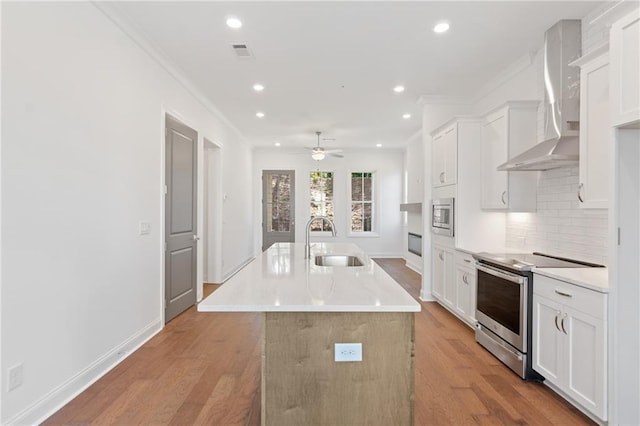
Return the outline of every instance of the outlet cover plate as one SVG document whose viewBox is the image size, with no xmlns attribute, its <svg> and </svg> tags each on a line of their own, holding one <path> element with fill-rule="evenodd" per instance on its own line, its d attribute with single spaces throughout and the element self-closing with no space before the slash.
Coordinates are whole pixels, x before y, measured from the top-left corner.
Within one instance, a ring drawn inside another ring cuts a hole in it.
<svg viewBox="0 0 640 426">
<path fill-rule="evenodd" d="M 8 369 L 8 391 L 12 391 L 22 385 L 23 381 L 23 364 L 21 363 Z"/>
<path fill-rule="evenodd" d="M 335 362 L 362 362 L 362 343 L 336 343 L 335 346 L 334 358 Z"/>
</svg>

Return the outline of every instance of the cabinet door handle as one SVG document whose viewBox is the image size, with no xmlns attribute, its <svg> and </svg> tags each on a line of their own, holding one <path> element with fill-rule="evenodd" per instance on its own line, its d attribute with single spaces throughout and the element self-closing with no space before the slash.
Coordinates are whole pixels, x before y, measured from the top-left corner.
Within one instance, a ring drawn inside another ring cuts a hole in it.
<svg viewBox="0 0 640 426">
<path fill-rule="evenodd" d="M 467 274 L 468 273 L 464 273 L 462 279 L 464 283 L 468 285 Z"/>
<path fill-rule="evenodd" d="M 578 190 L 577 194 L 578 200 L 582 203 L 584 203 L 584 201 L 582 197 L 581 196 L 581 192 L 584 186 L 583 182 L 578 185 Z"/>
<path fill-rule="evenodd" d="M 568 336 L 568 334 L 565 328 L 564 323 L 565 319 L 567 316 L 567 314 L 565 314 L 561 321 L 561 326 L 562 330 L 566 336 L 567 334 Z"/>
<path fill-rule="evenodd" d="M 438 256 L 440 260 L 444 261 L 444 259 L 443 252 L 439 252 Z"/>
<path fill-rule="evenodd" d="M 445 181 L 445 172 L 441 172 L 439 175 L 439 177 L 440 183 L 444 183 Z"/>
<path fill-rule="evenodd" d="M 502 192 L 501 196 L 501 200 L 504 206 L 505 205 L 507 204 L 505 198 L 505 197 L 507 193 L 506 189 L 505 191 Z"/>
<path fill-rule="evenodd" d="M 556 289 L 555 292 L 557 294 L 562 296 L 571 298 L 572 296 L 571 294 L 560 291 Z"/>
<path fill-rule="evenodd" d="M 558 315 L 560 315 L 560 312 L 558 311 L 555 317 L 555 325 L 556 327 L 559 332 L 561 331 L 559 326 L 558 323 Z"/>
</svg>

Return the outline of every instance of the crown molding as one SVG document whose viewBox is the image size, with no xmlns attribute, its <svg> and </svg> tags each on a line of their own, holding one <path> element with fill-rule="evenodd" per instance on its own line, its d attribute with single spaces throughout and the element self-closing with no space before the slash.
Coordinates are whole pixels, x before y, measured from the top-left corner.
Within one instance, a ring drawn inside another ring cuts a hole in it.
<svg viewBox="0 0 640 426">
<path fill-rule="evenodd" d="M 467 97 L 460 96 L 440 95 L 421 95 L 418 99 L 416 103 L 421 106 L 428 105 L 470 105 L 472 100 Z"/>
<path fill-rule="evenodd" d="M 487 83 L 478 90 L 474 98 L 474 104 L 492 92 L 500 87 L 533 64 L 537 52 L 528 52 L 510 65 L 501 73 Z"/>
</svg>

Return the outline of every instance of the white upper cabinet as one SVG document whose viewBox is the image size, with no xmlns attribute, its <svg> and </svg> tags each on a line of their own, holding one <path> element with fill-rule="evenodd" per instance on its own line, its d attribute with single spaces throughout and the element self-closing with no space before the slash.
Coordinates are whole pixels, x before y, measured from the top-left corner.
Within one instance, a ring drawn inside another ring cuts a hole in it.
<svg viewBox="0 0 640 426">
<path fill-rule="evenodd" d="M 574 63 L 581 67 L 580 78 L 580 155 L 579 166 L 580 182 L 577 190 L 581 208 L 607 208 L 610 177 L 610 158 L 613 147 L 611 137 L 612 133 L 609 117 L 610 113 L 609 96 L 610 79 L 609 58 L 606 46 Z"/>
<path fill-rule="evenodd" d="M 613 24 L 610 30 L 611 114 L 611 122 L 613 126 L 622 127 L 640 123 L 640 10 L 636 10 L 622 18 Z"/>
<path fill-rule="evenodd" d="M 508 172 L 495 170 L 498 166 L 504 163 L 511 157 L 516 156 L 537 143 L 537 101 L 523 101 L 521 102 L 510 102 L 485 116 L 482 133 L 481 168 L 482 192 L 482 208 L 490 210 L 535 211 L 537 200 L 537 172 L 525 171 Z"/>
<path fill-rule="evenodd" d="M 455 184 L 457 180 L 457 146 L 458 138 L 457 123 L 453 124 L 437 132 L 432 135 L 432 186 L 437 187 Z"/>
</svg>

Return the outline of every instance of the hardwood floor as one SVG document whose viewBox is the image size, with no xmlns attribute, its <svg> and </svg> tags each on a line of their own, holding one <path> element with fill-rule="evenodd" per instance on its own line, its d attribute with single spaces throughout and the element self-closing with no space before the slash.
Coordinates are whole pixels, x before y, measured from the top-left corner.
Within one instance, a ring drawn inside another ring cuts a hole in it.
<svg viewBox="0 0 640 426">
<path fill-rule="evenodd" d="M 44 422 L 45 425 L 129 425 L 133 424 L 216 425 L 260 425 L 260 384 L 262 315 L 252 313 L 198 313 L 193 307 L 169 323 L 163 331 L 89 388 Z M 472 330 L 438 304 L 421 302 L 422 310 L 415 318 L 416 343 L 415 354 L 415 425 L 512 424 L 546 424 L 569 425 L 593 424 L 589 419 L 541 384 L 524 382 L 476 343 Z M 374 259 L 417 300 L 420 290 L 420 276 L 406 267 L 402 259 Z M 219 286 L 205 285 L 205 296 Z"/>
</svg>

